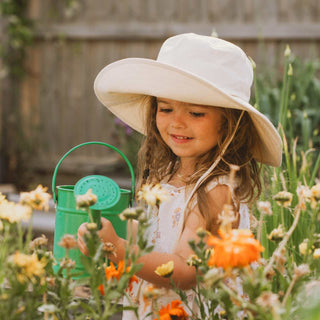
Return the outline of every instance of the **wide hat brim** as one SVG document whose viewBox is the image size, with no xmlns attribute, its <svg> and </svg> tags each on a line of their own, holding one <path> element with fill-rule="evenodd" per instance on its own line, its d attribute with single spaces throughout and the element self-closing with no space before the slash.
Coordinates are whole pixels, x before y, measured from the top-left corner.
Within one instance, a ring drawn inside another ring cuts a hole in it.
<svg viewBox="0 0 320 320">
<path fill-rule="evenodd" d="M 152 96 L 166 98 L 186 102 L 198 104 L 244 110 L 248 112 L 251 118 L 259 136 L 259 141 L 252 151 L 255 159 L 262 163 L 276 167 L 280 166 L 282 157 L 282 141 L 277 131 L 268 118 L 247 102 L 238 97 L 230 95 L 216 86 L 216 85 L 192 73 L 164 63 L 150 59 L 136 58 L 130 58 L 121 60 L 108 65 L 100 71 L 95 80 L 94 85 L 94 91 L 101 103 L 120 119 L 135 130 L 143 134 L 145 133 L 145 128 L 146 96 Z"/>
</svg>

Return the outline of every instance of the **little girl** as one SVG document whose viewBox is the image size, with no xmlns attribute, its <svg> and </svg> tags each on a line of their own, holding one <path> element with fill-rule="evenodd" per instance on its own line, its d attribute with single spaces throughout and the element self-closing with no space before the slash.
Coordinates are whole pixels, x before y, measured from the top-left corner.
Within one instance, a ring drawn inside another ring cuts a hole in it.
<svg viewBox="0 0 320 320">
<path fill-rule="evenodd" d="M 182 34 L 167 39 L 162 46 L 157 60 L 131 58 L 118 61 L 107 66 L 97 75 L 94 87 L 98 99 L 115 115 L 134 129 L 146 135 L 144 142 L 139 153 L 137 190 L 145 183 L 161 183 L 162 187 L 168 190 L 169 200 L 161 204 L 157 213 L 152 216 L 148 240 L 155 246 L 154 251 L 142 257 L 138 261 L 144 265 L 137 275 L 141 279 L 133 288 L 133 298 L 139 305 L 140 320 L 151 311 L 145 306 L 141 295 L 145 286 L 149 283 L 162 287 L 170 288 L 168 279 L 158 276 L 154 271 L 161 264 L 174 261 L 173 281 L 182 289 L 186 290 L 190 308 L 196 311 L 192 289 L 195 284 L 196 278 L 195 269 L 185 263 L 192 252 L 187 241 L 197 239 L 196 230 L 201 227 L 216 235 L 219 228 L 218 216 L 230 198 L 237 214 L 233 228 L 249 228 L 249 216 L 247 204 L 253 201 L 261 191 L 258 162 L 274 166 L 280 166 L 282 145 L 280 137 L 271 122 L 249 103 L 253 74 L 251 62 L 240 48 L 231 43 L 217 38 L 193 34 Z M 106 242 L 112 242 L 116 248 L 117 255 L 110 258 L 115 262 L 124 259 L 126 240 L 119 238 L 108 220 L 102 219 L 101 239 Z M 165 306 L 178 297 L 170 290 L 159 302 L 159 307 Z M 85 255 L 87 251 L 82 239 L 87 226 L 83 225 L 79 228 L 78 239 L 80 249 Z M 233 184 L 228 181 L 231 164 L 239 167 Z M 136 319 L 134 313 L 128 311 L 123 314 L 123 320 Z"/>
</svg>

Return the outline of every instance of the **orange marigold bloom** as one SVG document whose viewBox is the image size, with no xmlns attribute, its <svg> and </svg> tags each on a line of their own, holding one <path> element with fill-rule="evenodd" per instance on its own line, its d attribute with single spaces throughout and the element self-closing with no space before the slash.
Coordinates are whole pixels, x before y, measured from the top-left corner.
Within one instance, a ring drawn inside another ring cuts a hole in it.
<svg viewBox="0 0 320 320">
<path fill-rule="evenodd" d="M 248 265 L 252 262 L 257 260 L 260 258 L 260 254 L 264 249 L 258 241 L 254 237 L 251 231 L 247 230 L 233 229 L 230 233 L 226 233 L 220 230 L 218 232 L 221 238 L 213 236 L 210 237 L 207 242 L 208 245 L 214 247 L 214 251 L 212 253 L 208 262 L 208 265 L 211 266 L 221 267 L 226 270 L 226 269 L 236 267 L 244 267 Z"/>
<path fill-rule="evenodd" d="M 165 307 L 163 306 L 160 310 L 159 312 L 160 320 L 169 320 L 173 319 L 180 320 L 188 320 L 188 315 L 181 305 L 179 304 L 183 303 L 179 300 L 173 300 L 175 301 L 171 301 L 171 305 L 169 304 Z M 158 319 L 153 319 L 156 320 Z"/>
<path fill-rule="evenodd" d="M 117 269 L 113 263 L 114 262 L 110 262 L 110 266 L 106 267 L 105 270 L 105 275 L 107 280 L 116 278 L 114 279 L 120 280 L 120 279 L 124 272 L 124 261 L 122 260 L 118 262 L 118 267 Z M 132 290 L 133 286 L 133 282 L 137 282 L 138 284 L 138 279 L 137 277 L 133 275 L 129 280 L 128 288 L 129 292 Z M 100 284 L 98 288 L 101 294 L 104 295 L 104 288 L 102 284 Z M 126 272 L 128 272 L 130 271 L 130 267 L 126 267 Z"/>
</svg>

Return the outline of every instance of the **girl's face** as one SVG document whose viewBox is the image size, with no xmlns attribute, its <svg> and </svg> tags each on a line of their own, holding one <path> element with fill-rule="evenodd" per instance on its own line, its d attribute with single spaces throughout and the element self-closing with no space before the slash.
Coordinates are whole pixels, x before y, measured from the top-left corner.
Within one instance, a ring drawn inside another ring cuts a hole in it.
<svg viewBox="0 0 320 320">
<path fill-rule="evenodd" d="M 157 105 L 156 124 L 162 138 L 176 156 L 180 157 L 181 161 L 187 160 L 195 163 L 196 160 L 217 145 L 219 137 L 220 126 L 222 122 L 222 111 L 217 107 L 207 106 L 188 103 L 162 98 L 157 98 Z"/>
</svg>

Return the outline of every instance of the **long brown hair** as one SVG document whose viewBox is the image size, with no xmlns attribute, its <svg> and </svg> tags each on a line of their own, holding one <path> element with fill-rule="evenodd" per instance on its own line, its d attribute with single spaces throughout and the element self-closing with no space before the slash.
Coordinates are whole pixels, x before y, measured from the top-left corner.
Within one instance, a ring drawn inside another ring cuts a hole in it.
<svg viewBox="0 0 320 320">
<path fill-rule="evenodd" d="M 213 218 L 208 209 L 208 202 L 206 190 L 206 186 L 214 178 L 230 174 L 230 165 L 235 165 L 240 168 L 236 173 L 237 185 L 234 191 L 238 210 L 240 201 L 250 203 L 260 195 L 261 191 L 260 172 L 260 168 L 252 155 L 253 148 L 257 149 L 259 145 L 257 142 L 257 132 L 248 113 L 244 112 L 237 128 L 237 123 L 241 114 L 241 110 L 226 108 L 221 108 L 223 120 L 220 129 L 220 138 L 217 145 L 207 153 L 200 157 L 196 163 L 195 168 L 195 172 L 187 183 L 187 186 L 194 186 L 198 180 L 208 169 L 220 154 L 225 144 L 236 130 L 236 133 L 227 148 L 218 164 L 197 190 L 196 194 L 199 210 L 205 221 L 207 230 L 217 230 L 217 217 Z M 138 164 L 137 189 L 140 189 L 143 184 L 160 182 L 165 178 L 169 176 L 173 176 L 179 167 L 180 160 L 165 143 L 162 139 L 156 125 L 156 121 L 157 105 L 156 98 L 152 97 L 151 102 L 146 104 L 147 109 L 145 121 L 146 129 L 146 137 L 140 149 L 138 157 Z"/>
</svg>

